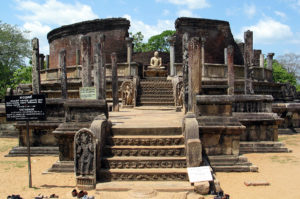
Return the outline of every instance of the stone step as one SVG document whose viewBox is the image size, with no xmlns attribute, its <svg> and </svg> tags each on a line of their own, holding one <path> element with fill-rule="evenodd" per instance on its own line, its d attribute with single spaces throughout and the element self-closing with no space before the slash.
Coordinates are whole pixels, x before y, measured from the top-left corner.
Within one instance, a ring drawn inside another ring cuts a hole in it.
<svg viewBox="0 0 300 199">
<path fill-rule="evenodd" d="M 113 136 L 122 135 L 130 136 L 134 135 L 143 136 L 152 136 L 156 135 L 163 136 L 171 135 L 173 136 L 177 135 L 182 135 L 182 128 L 180 127 L 126 127 L 114 127 L 113 125 L 112 130 L 112 134 Z"/>
<path fill-rule="evenodd" d="M 270 147 L 258 147 L 254 148 L 250 147 L 242 147 L 240 148 L 240 152 L 241 154 L 250 153 L 287 153 L 291 152 L 288 148 L 284 148 Z"/>
<path fill-rule="evenodd" d="M 165 106 L 173 106 L 176 104 L 174 102 L 170 103 L 172 102 L 139 102 L 138 104 L 141 106 L 160 106 L 158 105 Z"/>
<path fill-rule="evenodd" d="M 166 136 L 128 136 L 124 135 L 126 136 L 109 136 L 107 139 L 107 144 L 112 145 L 133 145 L 140 146 L 138 145 L 151 146 L 155 146 L 160 145 L 158 146 L 169 145 L 177 145 L 184 144 L 184 138 L 182 135 Z"/>
<path fill-rule="evenodd" d="M 174 98 L 173 93 L 171 94 L 172 93 L 168 94 L 161 94 L 163 95 L 155 94 L 148 93 L 144 93 L 139 97 L 146 97 L 161 98 L 172 98 L 170 97 Z"/>
<path fill-rule="evenodd" d="M 216 172 L 258 172 L 258 167 L 253 165 L 251 166 L 235 165 L 237 166 L 212 166 L 213 170 Z"/>
<path fill-rule="evenodd" d="M 227 161 L 234 162 L 247 162 L 248 160 L 245 156 L 231 155 L 218 155 L 214 156 L 208 156 L 209 159 L 211 163 L 216 162 L 223 162 Z"/>
<path fill-rule="evenodd" d="M 153 156 L 157 157 L 168 156 L 184 156 L 185 152 L 185 147 L 184 145 L 166 146 L 112 146 L 106 145 L 104 149 L 104 154 L 109 157 L 114 156 Z"/>
<path fill-rule="evenodd" d="M 284 146 L 285 145 L 281 142 L 267 141 L 262 141 L 260 142 L 240 142 L 240 147 L 277 147 L 279 148 Z"/>
<path fill-rule="evenodd" d="M 58 161 L 56 162 L 52 165 L 52 167 L 45 173 L 50 172 L 74 172 L 74 161 Z"/>
<path fill-rule="evenodd" d="M 171 168 L 164 168 L 162 169 L 114 169 L 106 170 L 108 169 L 103 169 L 100 171 L 100 175 L 103 181 L 111 180 L 114 181 L 186 181 L 188 180 L 187 169 L 183 168 L 175 168 L 177 169 Z"/>
<path fill-rule="evenodd" d="M 118 157 L 104 158 L 102 161 L 102 167 L 106 169 L 136 169 L 157 168 L 186 168 L 186 158 L 184 157 L 128 157 L 124 156 L 126 157 Z"/>
<path fill-rule="evenodd" d="M 174 100 L 173 96 L 161 98 L 157 97 L 146 97 L 142 96 L 138 99 L 141 101 L 163 101 L 174 102 Z"/>
<path fill-rule="evenodd" d="M 58 147 L 30 147 L 30 152 L 31 156 L 49 156 L 47 155 L 55 156 L 59 154 L 59 151 Z M 6 156 L 7 157 L 20 157 L 27 156 L 27 147 L 13 147 Z"/>
</svg>

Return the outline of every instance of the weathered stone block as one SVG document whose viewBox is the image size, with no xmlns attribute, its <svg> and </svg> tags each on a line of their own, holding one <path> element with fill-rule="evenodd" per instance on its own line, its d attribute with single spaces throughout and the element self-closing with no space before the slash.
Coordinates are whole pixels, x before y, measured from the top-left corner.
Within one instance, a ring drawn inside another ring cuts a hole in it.
<svg viewBox="0 0 300 199">
<path fill-rule="evenodd" d="M 201 141 L 198 139 L 190 139 L 188 140 L 187 141 L 186 150 L 187 150 L 186 154 L 187 160 L 187 166 L 190 167 L 196 167 L 200 166 L 200 165 L 202 161 L 202 148 Z"/>
<path fill-rule="evenodd" d="M 222 146 L 223 154 L 230 155 L 232 154 L 232 137 L 228 136 L 224 136 L 223 138 L 223 142 Z"/>
<path fill-rule="evenodd" d="M 201 139 L 205 148 L 206 147 L 216 146 L 218 145 L 220 141 L 220 136 L 222 135 L 218 134 L 204 134 L 202 138 Z"/>
<path fill-rule="evenodd" d="M 194 183 L 194 191 L 197 193 L 202 194 L 204 195 L 209 193 L 209 191 L 210 185 L 208 181 L 204 181 L 202 182 L 198 182 Z"/>
</svg>

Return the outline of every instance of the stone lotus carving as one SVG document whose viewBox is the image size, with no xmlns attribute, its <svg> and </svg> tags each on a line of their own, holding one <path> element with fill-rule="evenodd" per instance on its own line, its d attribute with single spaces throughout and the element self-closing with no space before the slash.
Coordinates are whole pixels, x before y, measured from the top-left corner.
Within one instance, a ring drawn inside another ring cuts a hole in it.
<svg viewBox="0 0 300 199">
<path fill-rule="evenodd" d="M 122 102 L 123 106 L 134 106 L 135 104 L 135 89 L 134 85 L 132 81 L 124 81 L 121 86 L 122 94 Z"/>
</svg>

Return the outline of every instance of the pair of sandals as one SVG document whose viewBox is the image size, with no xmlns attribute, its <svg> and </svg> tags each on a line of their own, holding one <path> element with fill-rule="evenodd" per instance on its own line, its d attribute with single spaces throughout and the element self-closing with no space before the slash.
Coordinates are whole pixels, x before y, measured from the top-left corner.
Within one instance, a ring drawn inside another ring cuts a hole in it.
<svg viewBox="0 0 300 199">
<path fill-rule="evenodd" d="M 53 198 L 59 198 L 59 196 L 55 194 L 51 194 L 49 197 L 41 195 L 40 193 L 37 197 L 34 198 L 36 199 L 40 199 Z"/>
<path fill-rule="evenodd" d="M 9 195 L 11 196 L 7 196 L 7 199 L 24 199 L 19 195 Z"/>
</svg>

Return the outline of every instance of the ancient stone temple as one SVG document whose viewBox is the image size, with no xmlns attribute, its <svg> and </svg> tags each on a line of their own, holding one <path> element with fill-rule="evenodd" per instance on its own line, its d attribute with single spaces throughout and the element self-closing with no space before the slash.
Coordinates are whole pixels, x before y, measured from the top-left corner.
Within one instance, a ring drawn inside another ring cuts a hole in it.
<svg viewBox="0 0 300 199">
<path fill-rule="evenodd" d="M 47 95 L 47 120 L 42 122 L 33 122 L 30 127 L 31 131 L 31 142 L 37 152 L 46 154 L 52 150 L 59 154 L 59 159 L 48 171 L 55 172 L 75 172 L 77 186 L 83 189 L 97 188 L 96 183 L 106 181 L 131 181 L 136 180 L 171 181 L 188 181 L 187 167 L 210 166 L 214 171 L 255 172 L 259 169 L 250 163 L 242 153 L 257 152 L 289 152 L 278 140 L 278 129 L 288 127 L 296 131 L 300 128 L 299 116 L 300 104 L 294 103 L 296 99 L 295 89 L 288 84 L 280 84 L 273 81 L 272 72 L 273 53 L 268 54 L 267 59 L 268 64 L 264 67 L 264 56 L 261 51 L 253 49 L 253 32 L 247 31 L 244 36 L 244 42 L 238 44 L 234 41 L 229 23 L 225 21 L 193 18 L 178 18 L 175 22 L 176 33 L 168 39 L 170 43 L 170 52 L 155 52 L 137 53 L 133 52 L 132 40 L 127 32 L 131 22 L 122 18 L 113 18 L 87 21 L 60 27 L 48 33 L 48 38 L 51 54 L 46 56 L 46 69 L 39 62 L 38 39 L 33 39 L 33 68 L 33 85 L 19 85 L 19 94 L 39 93 Z M 18 122 L 20 146 L 11 151 L 10 155 L 24 154 L 25 123 Z M 95 90 L 95 95 L 91 100 L 81 96 L 83 89 Z"/>
</svg>

